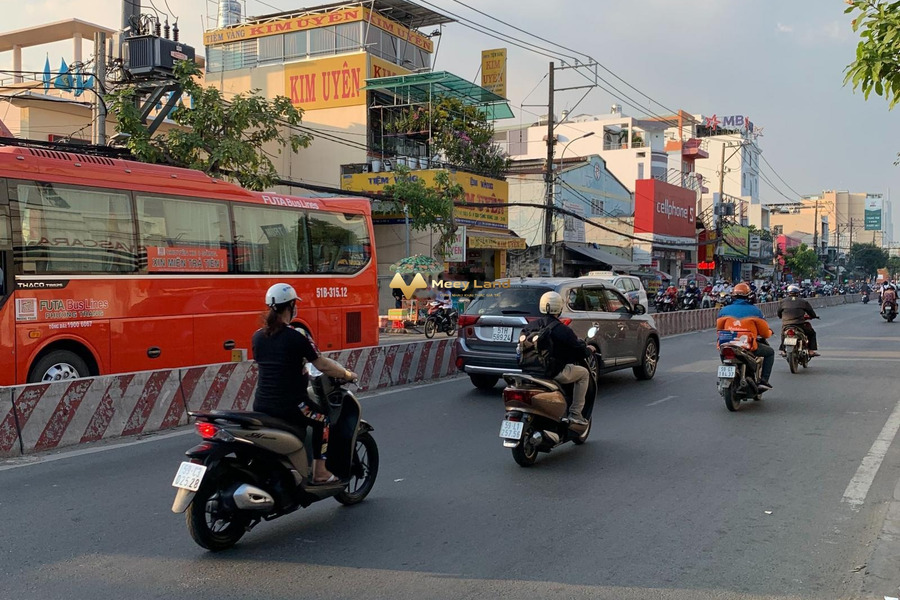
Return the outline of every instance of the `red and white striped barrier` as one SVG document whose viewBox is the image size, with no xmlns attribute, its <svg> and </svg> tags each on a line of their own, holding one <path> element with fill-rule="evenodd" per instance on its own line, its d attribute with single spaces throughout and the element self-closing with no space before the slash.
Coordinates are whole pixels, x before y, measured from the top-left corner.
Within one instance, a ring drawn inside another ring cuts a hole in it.
<svg viewBox="0 0 900 600">
<path fill-rule="evenodd" d="M 0 457 L 30 453 L 100 440 L 173 428 L 188 423 L 187 411 L 224 410 L 250 410 L 257 381 L 257 365 L 251 361 L 97 377 L 63 382 L 8 387 L 0 390 Z M 348 350 L 326 354 L 360 375 L 363 391 L 441 378 L 455 373 L 455 338 Z"/>
</svg>

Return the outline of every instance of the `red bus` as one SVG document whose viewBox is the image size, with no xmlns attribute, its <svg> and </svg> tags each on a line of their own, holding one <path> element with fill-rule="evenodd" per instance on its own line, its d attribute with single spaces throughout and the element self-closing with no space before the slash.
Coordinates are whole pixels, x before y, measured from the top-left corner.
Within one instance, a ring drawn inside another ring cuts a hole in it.
<svg viewBox="0 0 900 600">
<path fill-rule="evenodd" d="M 249 349 L 251 334 L 259 327 L 267 288 L 282 280 L 294 286 L 301 297 L 298 319 L 312 332 L 321 351 L 378 345 L 377 283 L 370 204 L 365 199 L 303 198 L 252 192 L 196 171 L 36 148 L 0 147 L 0 358 L 0 386 L 95 375 L 228 362 L 234 349 Z"/>
</svg>

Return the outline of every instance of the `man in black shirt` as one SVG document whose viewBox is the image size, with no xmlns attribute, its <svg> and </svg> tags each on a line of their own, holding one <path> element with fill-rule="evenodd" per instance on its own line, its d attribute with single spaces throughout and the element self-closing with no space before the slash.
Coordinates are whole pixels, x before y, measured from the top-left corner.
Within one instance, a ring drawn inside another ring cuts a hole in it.
<svg viewBox="0 0 900 600">
<path fill-rule="evenodd" d="M 800 327 L 805 331 L 809 344 L 810 356 L 819 356 L 817 349 L 817 335 L 811 324 L 806 319 L 807 315 L 813 319 L 818 317 L 808 301 L 800 297 L 801 291 L 797 285 L 789 285 L 788 290 L 788 297 L 782 300 L 776 315 L 782 319 L 782 341 L 780 350 L 784 351 L 784 331 L 787 326 L 793 326 Z"/>
<path fill-rule="evenodd" d="M 573 330 L 558 319 L 563 307 L 562 297 L 556 292 L 551 291 L 541 295 L 539 311 L 545 315 L 539 322 L 539 326 L 553 325 L 550 335 L 556 357 L 556 367 L 550 375 L 558 383 L 574 383 L 572 403 L 568 415 L 568 422 L 584 426 L 588 424 L 582 413 L 588 391 L 590 374 L 587 368 L 576 364 L 584 358 L 589 347 L 577 337 Z"/>
<path fill-rule="evenodd" d="M 336 362 L 320 354 L 311 337 L 289 326 L 296 316 L 296 302 L 300 300 L 292 286 L 282 283 L 271 286 L 266 295 L 266 303 L 269 307 L 264 327 L 254 334 L 252 340 L 253 355 L 258 365 L 258 380 L 253 409 L 295 424 L 300 428 L 313 427 L 313 483 L 331 483 L 338 480 L 326 469 L 325 462 L 327 448 L 326 417 L 314 409 L 307 395 L 308 377 L 305 367 L 306 363 L 310 363 L 323 373 L 337 379 L 357 381 L 357 375 Z"/>
</svg>

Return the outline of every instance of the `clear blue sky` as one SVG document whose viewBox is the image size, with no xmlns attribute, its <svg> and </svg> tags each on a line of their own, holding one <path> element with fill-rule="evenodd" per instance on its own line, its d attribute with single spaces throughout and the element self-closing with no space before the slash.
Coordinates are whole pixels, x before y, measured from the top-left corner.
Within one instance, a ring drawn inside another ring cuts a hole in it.
<svg viewBox="0 0 900 600">
<path fill-rule="evenodd" d="M 834 188 L 893 195 L 895 222 L 900 226 L 900 168 L 892 165 L 900 146 L 900 109 L 888 112 L 886 103 L 873 95 L 868 102 L 842 85 L 844 68 L 854 57 L 856 41 L 842 0 L 645 0 L 625 2 L 608 0 L 562 0 L 552 3 L 534 0 L 461 0 L 467 4 L 524 29 L 591 55 L 631 84 L 671 109 L 683 109 L 691 113 L 747 115 L 765 131 L 759 142 L 768 161 L 795 191 L 806 194 Z M 474 80 L 479 67 L 481 49 L 509 47 L 509 95 L 512 105 L 546 103 L 546 82 L 540 83 L 551 59 L 518 48 L 455 23 L 445 27 L 434 66 Z M 118 28 L 122 0 L 4 0 L 2 28 L 8 30 L 74 17 Z M 179 15 L 182 39 L 202 51 L 200 33 L 207 22 L 206 11 L 215 11 L 216 2 L 203 0 L 152 0 L 158 10 Z M 630 95 L 640 110 L 601 90 L 592 91 L 575 112 L 606 113 L 613 102 L 623 103 L 625 112 L 636 116 L 645 111 L 666 114 L 665 109 L 616 81 L 618 87 Z M 518 37 L 525 36 L 474 12 L 454 0 L 428 0 L 439 8 Z M 312 3 L 289 0 L 247 0 L 247 12 L 252 15 L 298 8 Z M 26 68 L 43 69 L 46 48 L 25 53 Z M 581 95 L 575 91 L 557 94 L 557 112 L 573 105 Z M 57 68 L 60 57 L 71 57 L 69 44 L 50 48 L 52 65 Z M 761 182 L 763 200 L 780 200 L 780 195 Z M 11 53 L 0 54 L 0 67 L 11 68 Z M 790 190 L 769 172 L 783 193 L 793 196 Z M 145 11 L 153 11 L 150 0 L 142 0 Z M 563 77 L 558 86 L 577 82 Z M 900 241 L 900 227 L 895 227 L 894 238 Z M 535 117 L 521 112 L 524 122 Z M 541 108 L 526 108 L 537 114 Z"/>
</svg>

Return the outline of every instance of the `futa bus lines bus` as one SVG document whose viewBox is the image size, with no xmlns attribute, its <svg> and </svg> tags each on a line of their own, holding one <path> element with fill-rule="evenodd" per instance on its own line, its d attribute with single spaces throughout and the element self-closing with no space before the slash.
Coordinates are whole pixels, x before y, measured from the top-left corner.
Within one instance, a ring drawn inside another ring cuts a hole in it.
<svg viewBox="0 0 900 600">
<path fill-rule="evenodd" d="M 0 386 L 95 375 L 228 362 L 234 349 L 245 349 L 251 358 L 250 337 L 260 325 L 266 289 L 277 281 L 291 283 L 301 297 L 297 319 L 310 330 L 321 351 L 378 345 L 377 284 L 370 203 L 365 199 L 303 198 L 253 192 L 195 171 L 96 156 L 30 148 L 0 146 Z"/>
</svg>

